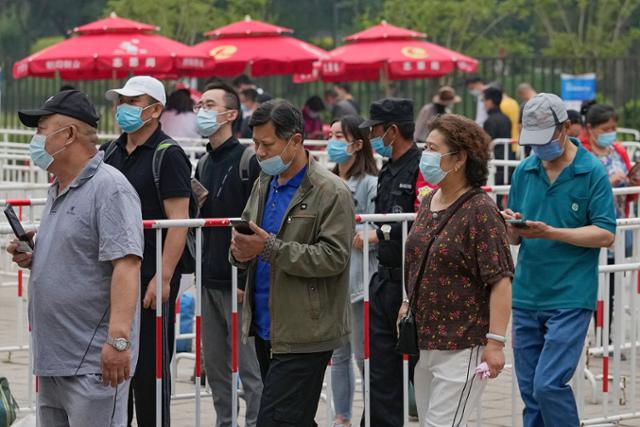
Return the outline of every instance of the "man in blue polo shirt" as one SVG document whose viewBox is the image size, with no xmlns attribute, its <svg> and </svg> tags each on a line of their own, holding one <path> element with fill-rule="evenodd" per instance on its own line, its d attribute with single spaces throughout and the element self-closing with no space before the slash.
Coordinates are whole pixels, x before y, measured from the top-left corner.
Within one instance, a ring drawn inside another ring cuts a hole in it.
<svg viewBox="0 0 640 427">
<path fill-rule="evenodd" d="M 509 208 L 503 214 L 509 222 L 509 233 L 512 245 L 521 244 L 513 287 L 513 344 L 516 373 L 525 408 L 523 412 L 523 427 L 558 426 L 579 426 L 579 420 L 574 396 L 568 383 L 574 373 L 582 351 L 589 324 L 595 307 L 598 283 L 597 272 L 600 248 L 611 246 L 614 242 L 616 225 L 612 192 L 607 173 L 603 166 L 575 140 L 566 136 L 571 125 L 563 101 L 557 95 L 540 93 L 525 104 L 519 144 L 532 146 L 534 155 L 523 161 L 514 173 L 508 202 Z M 526 220 L 515 224 L 513 220 Z"/>
</svg>

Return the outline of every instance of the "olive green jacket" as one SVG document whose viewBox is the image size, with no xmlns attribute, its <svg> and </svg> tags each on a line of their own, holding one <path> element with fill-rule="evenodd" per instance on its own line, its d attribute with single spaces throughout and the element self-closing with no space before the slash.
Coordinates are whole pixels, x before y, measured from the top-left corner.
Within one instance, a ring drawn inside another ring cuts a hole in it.
<svg viewBox="0 0 640 427">
<path fill-rule="evenodd" d="M 350 314 L 349 265 L 355 226 L 355 216 L 351 192 L 341 179 L 311 158 L 304 177 L 288 207 L 276 237 L 276 241 L 272 255 L 267 261 L 271 266 L 269 303 L 271 323 L 271 344 L 273 353 L 307 353 L 333 350 L 348 342 L 350 333 Z M 242 216 L 243 219 L 253 221 L 260 227 L 272 176 L 263 173 L 256 182 Z M 246 264 L 239 263 L 230 255 L 230 262 L 241 268 L 247 268 L 247 279 L 243 309 L 243 340 L 247 339 L 251 331 L 254 295 L 256 260 Z"/>
</svg>

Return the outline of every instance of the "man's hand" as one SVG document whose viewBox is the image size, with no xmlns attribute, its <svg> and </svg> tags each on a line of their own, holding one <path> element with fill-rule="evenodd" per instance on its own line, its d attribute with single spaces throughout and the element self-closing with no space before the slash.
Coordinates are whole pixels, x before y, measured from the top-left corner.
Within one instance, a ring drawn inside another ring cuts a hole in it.
<svg viewBox="0 0 640 427">
<path fill-rule="evenodd" d="M 245 291 L 238 289 L 237 292 L 237 302 L 238 304 L 242 304 L 244 300 Z"/>
<path fill-rule="evenodd" d="M 251 261 L 257 257 L 264 250 L 269 234 L 264 230 L 259 227 L 252 221 L 248 224 L 255 234 L 251 235 L 247 235 L 239 233 L 232 229 L 232 233 L 231 252 L 235 260 L 242 263 Z"/>
<path fill-rule="evenodd" d="M 156 276 L 155 274 L 148 284 L 143 300 L 143 307 L 149 309 L 156 310 Z M 162 285 L 162 301 L 163 303 L 168 301 L 170 293 L 170 284 L 171 278 L 163 278 Z"/>
<path fill-rule="evenodd" d="M 362 231 L 357 233 L 354 237 L 353 244 L 353 249 L 357 249 L 362 251 L 364 247 L 363 236 L 364 232 Z M 377 233 L 375 229 L 368 231 L 368 235 L 369 245 L 373 244 L 378 243 Z"/>
<path fill-rule="evenodd" d="M 105 343 L 103 346 L 101 356 L 101 361 L 102 381 L 104 385 L 109 385 L 115 388 L 115 387 L 128 379 L 130 374 L 130 361 L 131 355 L 130 350 L 120 352 L 110 345 Z"/>
<path fill-rule="evenodd" d="M 22 268 L 30 268 L 32 260 L 32 253 L 28 252 L 18 252 L 18 241 L 13 241 L 7 246 L 6 251 L 12 255 L 12 261 Z M 33 231 L 28 231 L 27 234 L 30 239 L 33 239 L 35 232 Z"/>
<path fill-rule="evenodd" d="M 490 371 L 490 378 L 496 378 L 501 372 L 505 364 L 504 347 L 502 344 L 494 342 L 489 340 L 483 352 L 481 359 L 482 362 L 486 362 L 489 367 Z"/>
<path fill-rule="evenodd" d="M 399 329 L 400 321 L 406 316 L 409 310 L 409 305 L 407 302 L 403 302 L 399 310 L 399 311 L 396 324 L 397 330 L 397 335 L 398 337 L 400 332 Z"/>
</svg>

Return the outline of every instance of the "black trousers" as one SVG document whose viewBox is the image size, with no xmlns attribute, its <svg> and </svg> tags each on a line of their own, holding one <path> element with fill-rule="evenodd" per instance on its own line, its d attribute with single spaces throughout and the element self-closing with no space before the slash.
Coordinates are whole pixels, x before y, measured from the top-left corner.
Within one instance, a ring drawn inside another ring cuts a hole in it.
<svg viewBox="0 0 640 427">
<path fill-rule="evenodd" d="M 397 330 L 396 325 L 397 317 L 402 301 L 402 292 L 401 269 L 387 270 L 380 269 L 373 277 L 370 284 L 370 396 L 371 426 L 380 427 L 403 427 L 403 386 L 402 355 L 395 350 L 397 339 Z M 361 424 L 363 427 L 365 417 L 363 413 Z"/>
<path fill-rule="evenodd" d="M 139 427 L 156 427 L 156 407 L 155 403 L 156 377 L 156 363 L 155 348 L 156 322 L 155 310 L 147 309 L 141 307 L 139 343 L 139 352 L 136 370 L 131 382 L 128 410 L 128 423 L 130 427 L 135 413 L 136 422 Z M 172 280 L 169 301 L 163 304 L 162 329 L 162 347 L 163 351 L 162 368 L 162 408 L 163 426 L 170 427 L 170 402 L 171 386 L 170 363 L 174 352 L 175 314 L 175 305 L 180 285 L 180 275 L 176 275 Z M 146 289 L 147 280 L 142 282 L 141 305 Z"/>
<path fill-rule="evenodd" d="M 278 427 L 285 426 L 308 427 L 317 427 L 314 419 L 316 414 L 326 368 L 333 352 L 329 351 L 316 353 L 286 354 L 271 354 L 270 342 L 255 337 L 255 345 L 264 385 L 257 423 L 257 427 Z"/>
</svg>

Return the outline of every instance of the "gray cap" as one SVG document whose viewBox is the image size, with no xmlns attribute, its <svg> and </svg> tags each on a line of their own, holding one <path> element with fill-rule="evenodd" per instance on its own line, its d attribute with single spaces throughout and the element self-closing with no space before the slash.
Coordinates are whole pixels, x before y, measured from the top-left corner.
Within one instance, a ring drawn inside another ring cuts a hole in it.
<svg viewBox="0 0 640 427">
<path fill-rule="evenodd" d="M 522 128 L 519 140 L 519 145 L 544 145 L 550 142 L 557 127 L 569 119 L 566 108 L 561 98 L 554 94 L 544 93 L 539 93 L 528 101 L 525 105 L 522 116 Z"/>
</svg>

